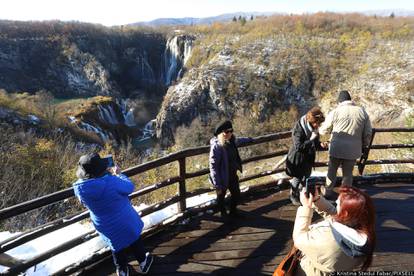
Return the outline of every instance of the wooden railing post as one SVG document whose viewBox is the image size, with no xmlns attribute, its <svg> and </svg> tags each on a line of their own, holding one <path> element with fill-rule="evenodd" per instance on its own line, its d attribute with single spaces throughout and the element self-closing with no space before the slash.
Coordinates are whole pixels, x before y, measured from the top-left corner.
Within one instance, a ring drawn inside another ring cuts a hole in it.
<svg viewBox="0 0 414 276">
<path fill-rule="evenodd" d="M 183 158 L 182 158 L 178 160 L 179 164 L 179 175 L 180 179 L 178 185 L 178 190 L 180 199 L 179 204 L 179 208 L 181 212 L 184 212 L 186 209 L 186 178 L 185 180 L 186 174 L 186 160 L 184 156 Z"/>
</svg>

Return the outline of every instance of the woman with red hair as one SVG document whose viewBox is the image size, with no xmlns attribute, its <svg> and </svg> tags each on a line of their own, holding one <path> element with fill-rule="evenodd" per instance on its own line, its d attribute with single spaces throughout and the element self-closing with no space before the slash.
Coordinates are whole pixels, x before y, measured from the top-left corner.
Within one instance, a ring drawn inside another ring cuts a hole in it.
<svg viewBox="0 0 414 276">
<path fill-rule="evenodd" d="M 350 271 L 356 269 L 365 270 L 370 266 L 376 242 L 375 227 L 375 209 L 371 198 L 365 193 L 354 187 L 342 187 L 340 191 L 337 201 L 336 209 L 329 201 L 320 196 L 316 188 L 315 195 L 310 194 L 307 198 L 305 191 L 301 191 L 300 198 L 302 205 L 298 208 L 293 231 L 293 238 L 294 244 L 302 253 L 302 257 L 300 263 L 297 268 L 295 275 L 330 275 L 331 272 L 340 271 Z M 310 225 L 313 214 L 313 208 L 324 217 L 324 221 Z"/>
</svg>

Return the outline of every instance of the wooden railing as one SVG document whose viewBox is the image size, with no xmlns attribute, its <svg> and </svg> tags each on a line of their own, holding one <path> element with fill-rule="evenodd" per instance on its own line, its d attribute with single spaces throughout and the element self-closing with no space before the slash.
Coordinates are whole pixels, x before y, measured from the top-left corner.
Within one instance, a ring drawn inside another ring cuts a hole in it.
<svg viewBox="0 0 414 276">
<path fill-rule="evenodd" d="M 209 146 L 191 148 L 170 154 L 164 157 L 127 169 L 122 172 L 128 176 L 134 176 L 152 169 L 174 162 L 178 162 L 178 170 L 176 175 L 157 183 L 145 187 L 130 194 L 130 198 L 136 198 L 174 184 L 178 184 L 178 194 L 164 201 L 151 205 L 140 212 L 141 217 L 162 209 L 172 204 L 178 203 L 180 214 L 177 219 L 154 227 L 145 231 L 144 236 L 151 234 L 185 217 L 190 216 L 195 210 L 212 207 L 203 207 L 187 208 L 185 199 L 211 191 L 212 188 L 203 188 L 188 192 L 186 188 L 186 180 L 208 174 L 209 169 L 202 169 L 191 173 L 186 171 L 186 158 L 209 153 Z M 47 223 L 0 242 L 0 254 L 8 251 L 32 240 L 82 220 L 89 218 L 89 211 L 83 211 Z M 35 209 L 65 200 L 74 196 L 73 187 L 6 208 L 0 210 L 0 222 Z M 6 273 L 12 275 L 17 274 L 60 253 L 68 250 L 97 236 L 96 232 L 92 230 L 27 260 L 24 260 L 19 264 L 10 268 Z M 414 157 L 398 160 L 368 160 L 369 149 L 414 148 L 414 144 L 403 144 L 371 145 L 376 133 L 383 132 L 414 132 L 414 128 L 384 128 L 382 129 L 373 129 L 373 135 L 368 149 L 357 164 L 360 174 L 362 174 L 366 165 L 405 163 L 414 163 Z M 239 145 L 244 147 L 290 138 L 292 132 L 281 132 L 253 138 L 253 141 Z M 55 274 L 70 274 L 81 268 L 89 265 L 109 255 L 109 250 L 92 256 L 88 259 L 57 272 Z M 286 155 L 287 150 L 281 150 L 262 155 L 250 157 L 242 161 L 244 164 Z M 240 183 L 282 172 L 285 168 L 275 168 L 275 169 L 246 176 L 240 179 Z M 271 187 L 278 189 L 282 188 L 275 180 L 250 187 L 249 192 Z M 399 174 L 401 179 L 413 180 L 412 174 L 408 174 L 408 178 L 403 175 Z M 327 166 L 327 162 L 318 162 L 314 165 L 318 167 Z"/>
</svg>

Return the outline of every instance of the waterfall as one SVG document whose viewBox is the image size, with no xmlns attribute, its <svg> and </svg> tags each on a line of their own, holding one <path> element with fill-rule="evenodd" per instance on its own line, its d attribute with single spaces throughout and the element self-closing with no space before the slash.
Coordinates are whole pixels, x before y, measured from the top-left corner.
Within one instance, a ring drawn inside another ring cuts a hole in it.
<svg viewBox="0 0 414 276">
<path fill-rule="evenodd" d="M 182 35 L 178 35 L 168 39 L 164 56 L 165 70 L 165 77 L 164 84 L 168 86 L 173 81 L 177 79 L 182 68 L 188 60 L 191 55 L 192 45 L 194 38 L 188 36 Z"/>
<path fill-rule="evenodd" d="M 110 124 L 114 125 L 119 124 L 119 122 L 115 113 L 111 105 L 104 106 L 100 105 L 98 106 L 99 112 L 99 116 L 101 120 Z"/>
<path fill-rule="evenodd" d="M 187 43 L 187 41 L 184 46 L 184 58 L 183 65 L 185 65 L 190 57 L 191 57 L 192 45 L 192 40 L 191 43 Z"/>
<path fill-rule="evenodd" d="M 136 126 L 134 115 L 134 110 L 132 107 L 124 116 L 125 125 L 129 127 L 133 127 Z"/>
<path fill-rule="evenodd" d="M 143 134 L 142 139 L 147 138 L 153 137 L 155 135 L 155 131 L 156 119 L 152 119 L 154 120 L 151 120 L 147 123 L 146 124 L 143 130 Z"/>
<path fill-rule="evenodd" d="M 83 129 L 87 131 L 96 133 L 103 141 L 108 141 L 110 137 L 109 136 L 109 135 L 103 132 L 100 128 L 96 127 L 84 122 L 80 122 L 79 128 Z"/>
<path fill-rule="evenodd" d="M 138 64 L 142 65 L 140 67 L 140 72 L 142 80 L 146 80 L 152 83 L 153 83 L 157 80 L 155 80 L 155 75 L 151 66 L 148 61 L 147 53 L 144 51 L 143 55 L 139 58 L 138 63 Z"/>
<path fill-rule="evenodd" d="M 176 36 L 167 41 L 166 51 L 165 55 L 166 75 L 165 80 L 165 84 L 168 85 L 170 84 L 173 77 L 177 77 L 172 75 L 178 70 L 176 70 L 179 53 L 178 45 L 177 40 L 178 42 L 178 37 Z"/>
</svg>

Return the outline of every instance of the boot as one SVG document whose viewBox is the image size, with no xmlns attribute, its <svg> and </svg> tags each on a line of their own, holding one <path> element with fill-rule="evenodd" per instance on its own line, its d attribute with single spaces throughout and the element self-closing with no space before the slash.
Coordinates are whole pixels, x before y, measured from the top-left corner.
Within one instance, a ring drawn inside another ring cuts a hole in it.
<svg viewBox="0 0 414 276">
<path fill-rule="evenodd" d="M 291 188 L 290 191 L 290 199 L 292 204 L 296 206 L 300 206 L 301 205 L 299 197 L 299 191 L 293 188 Z"/>
</svg>

